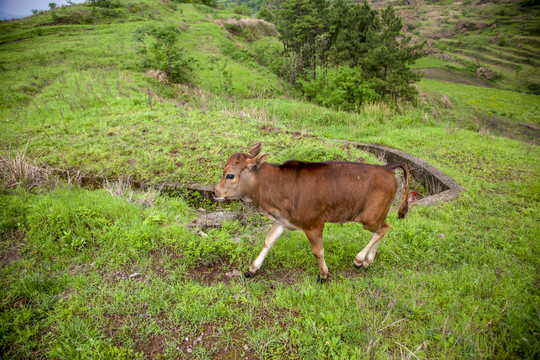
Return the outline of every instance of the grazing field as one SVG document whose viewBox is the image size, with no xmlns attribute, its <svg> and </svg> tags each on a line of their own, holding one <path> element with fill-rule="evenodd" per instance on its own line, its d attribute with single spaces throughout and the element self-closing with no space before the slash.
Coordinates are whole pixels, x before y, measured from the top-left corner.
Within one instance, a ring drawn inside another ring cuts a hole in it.
<svg viewBox="0 0 540 360">
<path fill-rule="evenodd" d="M 366 104 L 358 113 L 340 112 L 303 101 L 266 68 L 256 49 L 276 46 L 277 38 L 263 36 L 257 40 L 233 35 L 216 23 L 239 15 L 194 4 L 147 2 L 125 2 L 123 7 L 96 13 L 83 4 L 17 21 L 1 24 L 0 148 L 0 354 L 6 358 L 77 358 L 130 359 L 134 358 L 257 359 L 517 358 L 534 359 L 540 355 L 540 153 L 534 128 L 540 124 L 539 96 L 423 79 L 418 104 Z M 450 176 L 467 190 L 456 200 L 427 207 L 413 205 L 406 219 L 398 220 L 395 208 L 387 216 L 391 227 L 380 246 L 374 263 L 366 270 L 353 267 L 354 256 L 365 246 L 371 234 L 355 224 L 326 226 L 325 255 L 331 278 L 325 285 L 316 283 L 318 267 L 304 234 L 287 231 L 273 247 L 258 274 L 249 280 L 241 275 L 260 250 L 271 223 L 242 202 L 217 205 L 183 188 L 192 183 L 216 185 L 227 157 L 263 139 L 269 163 L 289 160 L 342 160 L 380 162 L 376 157 L 333 140 L 345 139 L 389 145 L 423 159 Z M 154 78 L 139 67 L 140 57 L 134 32 L 150 23 L 182 22 L 181 44 L 196 61 L 191 85 L 177 85 Z M 508 126 L 498 130 L 480 118 L 495 117 Z M 202 216 L 222 211 L 218 225 Z M 81 24 L 66 24 L 64 18 L 72 19 L 79 13 Z M 526 124 L 531 132 L 518 135 L 518 124 Z"/>
</svg>

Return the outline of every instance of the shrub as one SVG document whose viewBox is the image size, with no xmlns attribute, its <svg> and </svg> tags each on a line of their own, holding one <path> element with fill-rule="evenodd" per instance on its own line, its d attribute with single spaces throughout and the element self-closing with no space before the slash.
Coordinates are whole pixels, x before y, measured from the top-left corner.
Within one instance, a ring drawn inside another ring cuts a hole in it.
<svg viewBox="0 0 540 360">
<path fill-rule="evenodd" d="M 191 79 L 193 68 L 192 64 L 194 60 L 185 55 L 183 51 L 175 46 L 178 38 L 179 32 L 178 28 L 172 25 L 165 25 L 163 26 L 153 25 L 144 28 L 138 29 L 135 33 L 134 39 L 142 45 L 138 52 L 143 57 L 140 64 L 143 69 L 154 69 L 164 71 L 167 75 L 168 80 L 175 83 L 189 83 Z"/>
<path fill-rule="evenodd" d="M 309 81 L 300 80 L 299 82 L 305 95 L 319 103 L 325 106 L 345 110 L 357 110 L 363 103 L 372 102 L 378 99 L 379 95 L 375 92 L 373 80 L 366 80 L 362 78 L 362 70 L 358 67 L 352 68 L 347 66 L 343 66 L 335 69 L 329 69 L 323 68 L 318 70 L 314 80 Z"/>
<path fill-rule="evenodd" d="M 536 95 L 540 95 L 540 83 L 539 83 L 532 81 L 527 81 L 526 84 L 528 91 Z"/>
<path fill-rule="evenodd" d="M 269 66 L 278 58 L 282 56 L 283 50 L 283 45 L 276 38 L 266 37 L 254 43 L 253 44 L 253 49 L 256 61 L 260 64 L 265 66 Z"/>
</svg>

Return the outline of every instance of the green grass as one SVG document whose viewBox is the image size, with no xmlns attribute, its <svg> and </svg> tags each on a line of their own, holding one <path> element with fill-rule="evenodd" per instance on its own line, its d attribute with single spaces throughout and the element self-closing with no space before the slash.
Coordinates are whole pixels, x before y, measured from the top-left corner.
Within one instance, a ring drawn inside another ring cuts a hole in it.
<svg viewBox="0 0 540 360">
<path fill-rule="evenodd" d="M 91 25 L 43 25 L 52 19 L 50 13 L 2 25 L 1 42 L 31 35 L 31 39 L 0 45 L 2 73 L 0 116 L 1 155 L 26 153 L 26 160 L 47 168 L 79 170 L 94 178 L 111 180 L 107 186 L 91 189 L 65 185 L 30 190 L 0 188 L 0 353 L 2 357 L 70 359 L 193 358 L 381 359 L 410 357 L 448 359 L 477 358 L 537 358 L 540 352 L 538 315 L 540 252 L 540 150 L 534 142 L 513 140 L 490 133 L 470 119 L 488 113 L 514 123 L 539 124 L 539 96 L 425 80 L 418 85 L 424 96 L 418 105 L 367 104 L 357 113 L 339 112 L 285 96 L 288 91 L 268 70 L 264 50 L 278 47 L 275 37 L 248 43 L 240 38 L 232 38 L 211 20 L 228 18 L 231 13 L 190 4 L 131 2 L 114 18 L 102 19 Z M 244 271 L 260 250 L 270 223 L 239 202 L 218 207 L 178 191 L 175 196 L 127 188 L 124 178 L 154 184 L 217 183 L 227 156 L 263 139 L 270 163 L 288 160 L 381 160 L 332 140 L 340 138 L 388 145 L 424 159 L 460 183 L 467 190 L 456 200 L 427 207 L 415 206 L 403 221 L 392 209 L 387 219 L 392 226 L 381 244 L 374 264 L 367 270 L 356 270 L 351 262 L 372 235 L 357 224 L 326 225 L 325 252 L 331 280 L 323 285 L 315 283 L 318 267 L 303 233 L 287 231 L 275 244 L 256 278 L 229 277 L 231 270 Z M 192 87 L 164 84 L 143 75 L 132 36 L 135 30 L 151 22 L 181 21 L 188 25 L 179 43 L 198 61 Z M 199 209 L 239 212 L 241 219 L 226 221 L 219 228 L 193 228 Z M 231 73 L 232 92 L 226 93 L 219 84 L 217 67 Z M 454 106 L 445 108 L 438 99 L 446 94 Z M 428 59 L 425 64 L 444 65 Z"/>
<path fill-rule="evenodd" d="M 540 97 L 530 94 L 522 94 L 510 91 L 473 86 L 439 82 L 425 79 L 418 84 L 422 90 L 431 93 L 440 93 L 448 95 L 453 103 L 468 113 L 475 112 L 486 112 L 506 118 L 516 122 L 532 123 L 537 125 L 540 124 Z"/>
<path fill-rule="evenodd" d="M 431 57 L 422 57 L 415 62 L 411 68 L 415 69 L 430 68 L 443 68 L 447 67 L 448 63 L 447 61 L 446 61 Z"/>
</svg>

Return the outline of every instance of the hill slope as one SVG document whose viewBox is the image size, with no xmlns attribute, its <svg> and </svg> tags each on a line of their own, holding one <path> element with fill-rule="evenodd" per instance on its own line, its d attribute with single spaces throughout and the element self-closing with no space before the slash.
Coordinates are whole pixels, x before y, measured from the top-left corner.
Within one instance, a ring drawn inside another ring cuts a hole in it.
<svg viewBox="0 0 540 360">
<path fill-rule="evenodd" d="M 540 63 L 540 5 L 526 6 L 524 1 L 516 0 L 500 0 L 488 1 L 484 0 L 452 1 L 409 1 L 406 6 L 400 1 L 375 0 L 371 3 L 376 7 L 383 7 L 390 3 L 395 7 L 402 18 L 406 27 L 405 31 L 418 39 L 427 40 L 429 57 L 441 62 L 432 62 L 430 67 L 441 67 L 456 73 L 458 78 L 462 74 L 467 74 L 472 78 L 479 78 L 500 88 L 524 92 L 540 93 L 540 74 L 538 70 Z M 457 81 L 450 72 L 445 76 L 447 81 Z M 431 78 L 431 73 L 427 72 L 426 77 Z"/>
</svg>

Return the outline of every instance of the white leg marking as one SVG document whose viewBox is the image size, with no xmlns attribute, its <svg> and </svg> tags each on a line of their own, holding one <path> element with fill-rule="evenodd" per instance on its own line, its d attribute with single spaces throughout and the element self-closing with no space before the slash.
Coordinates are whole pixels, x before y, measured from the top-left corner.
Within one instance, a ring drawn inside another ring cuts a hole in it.
<svg viewBox="0 0 540 360">
<path fill-rule="evenodd" d="M 324 249 L 323 249 L 320 254 L 317 258 L 319 263 L 320 275 L 321 279 L 326 280 L 328 276 L 328 268 L 325 262 L 324 255 Z"/>
<path fill-rule="evenodd" d="M 354 261 L 354 265 L 358 267 L 362 265 L 363 265 L 367 255 L 368 255 L 372 246 L 379 242 L 382 237 L 379 232 L 375 232 L 374 234 L 373 232 L 372 238 L 365 248 L 359 253 L 356 256 Z"/>
<path fill-rule="evenodd" d="M 362 265 L 365 268 L 369 267 L 373 262 L 380 242 L 386 233 L 390 226 L 385 223 L 378 231 L 373 233 L 372 238 L 368 244 L 361 252 L 357 254 L 354 261 L 354 265 L 358 267 Z"/>
<path fill-rule="evenodd" d="M 371 247 L 367 256 L 363 262 L 362 265 L 366 268 L 373 263 L 378 247 L 382 238 L 382 236 L 381 236 L 378 241 L 377 243 L 373 244 L 373 246 Z"/>
<path fill-rule="evenodd" d="M 284 227 L 276 222 L 274 222 L 270 231 L 267 236 L 263 247 L 260 253 L 249 268 L 249 272 L 254 275 L 260 268 L 266 256 L 271 248 L 274 244 L 278 237 L 282 234 L 285 229 Z"/>
</svg>

